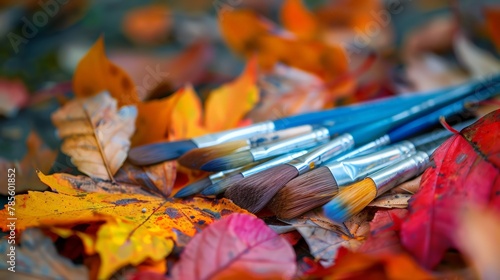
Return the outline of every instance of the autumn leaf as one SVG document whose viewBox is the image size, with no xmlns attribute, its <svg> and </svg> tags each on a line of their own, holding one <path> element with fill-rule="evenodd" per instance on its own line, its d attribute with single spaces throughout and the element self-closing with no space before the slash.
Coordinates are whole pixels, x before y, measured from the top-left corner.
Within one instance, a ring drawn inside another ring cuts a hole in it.
<svg viewBox="0 0 500 280">
<path fill-rule="evenodd" d="M 213 90 L 208 97 L 206 102 L 205 109 L 204 123 L 207 130 L 212 132 L 230 129 L 238 126 L 239 122 L 243 120 L 245 116 L 259 101 L 259 90 L 256 85 L 257 79 L 257 62 L 254 57 L 248 61 L 246 68 L 240 76 L 235 80 L 220 87 Z"/>
<path fill-rule="evenodd" d="M 386 194 L 379 197 L 370 203 L 368 206 L 374 207 L 389 208 L 406 208 L 408 205 L 408 200 L 413 196 L 410 194 Z"/>
<path fill-rule="evenodd" d="M 408 211 L 405 209 L 392 209 L 388 210 L 380 210 L 376 212 L 374 217 L 370 222 L 370 232 L 369 236 L 364 244 L 359 247 L 359 252 L 375 255 L 384 254 L 398 254 L 403 252 L 399 236 L 399 233 L 403 219 L 408 215 Z"/>
<path fill-rule="evenodd" d="M 500 24 L 500 7 L 498 6 L 491 6 L 484 9 L 484 10 L 488 32 L 496 46 L 497 50 L 499 50 L 500 52 L 500 35 L 497 31 L 497 28 Z"/>
<path fill-rule="evenodd" d="M 93 96 L 103 91 L 108 91 L 118 102 L 119 107 L 126 105 L 137 104 L 139 100 L 137 95 L 135 86 L 127 73 L 108 60 L 105 53 L 103 36 L 101 36 L 79 63 L 73 77 L 73 89 L 75 96 L 83 98 Z"/>
<path fill-rule="evenodd" d="M 242 277 L 246 279 L 291 279 L 296 271 L 295 254 L 292 248 L 287 242 L 266 226 L 263 221 L 251 215 L 245 214 L 233 214 L 213 224 L 192 239 L 185 249 L 172 271 L 172 279 L 234 279 L 234 277 Z"/>
<path fill-rule="evenodd" d="M 312 39 L 318 32 L 319 24 L 314 16 L 312 12 L 308 11 L 304 4 L 301 0 L 286 0 L 281 9 L 281 21 L 286 29 L 289 30 L 302 39 Z"/>
<path fill-rule="evenodd" d="M 420 189 L 409 203 L 410 215 L 403 223 L 401 233 L 402 243 L 415 257 L 425 267 L 431 268 L 438 264 L 447 249 L 457 247 L 452 237 L 458 226 L 458 214 L 465 204 L 472 203 L 484 206 L 489 205 L 496 209 L 500 209 L 500 200 L 498 195 L 500 190 L 499 169 L 499 143 L 500 109 L 487 115 L 448 140 L 437 149 L 433 156 L 434 165 L 423 174 Z"/>
<path fill-rule="evenodd" d="M 177 165 L 175 161 L 166 161 L 158 164 L 143 166 L 136 166 L 126 162 L 118 171 L 115 177 L 116 182 L 128 184 L 136 184 L 142 187 L 150 193 L 156 194 L 160 196 L 168 197 L 172 193 L 172 189 L 175 183 L 176 179 Z"/>
<path fill-rule="evenodd" d="M 52 241 L 49 237 L 43 235 L 42 231 L 38 229 L 29 229 L 24 231 L 20 239 L 20 246 L 9 244 L 8 239 L 3 239 L 0 243 L 0 266 L 1 270 L 0 275 L 3 279 L 21 279 L 14 277 L 12 273 L 23 275 L 28 279 L 38 279 L 42 278 L 49 279 L 68 279 L 83 280 L 88 279 L 88 271 L 83 265 L 75 265 L 70 260 L 59 255 Z M 13 267 L 15 272 L 6 271 L 9 267 Z M 8 255 L 13 253 L 13 266 L 10 262 L 12 257 Z M 15 251 L 11 251 L 13 246 Z"/>
<path fill-rule="evenodd" d="M 135 129 L 134 123 L 138 112 L 134 106 L 124 106 L 117 111 L 117 106 L 116 101 L 106 92 L 99 94 L 86 99 L 76 99 L 69 102 L 62 108 L 52 114 L 52 118 L 53 124 L 57 127 L 59 135 L 63 140 L 61 150 L 66 154 L 70 156 L 73 164 L 82 172 L 90 176 L 106 180 L 110 180 L 126 159 L 130 143 L 130 138 Z"/>
</svg>

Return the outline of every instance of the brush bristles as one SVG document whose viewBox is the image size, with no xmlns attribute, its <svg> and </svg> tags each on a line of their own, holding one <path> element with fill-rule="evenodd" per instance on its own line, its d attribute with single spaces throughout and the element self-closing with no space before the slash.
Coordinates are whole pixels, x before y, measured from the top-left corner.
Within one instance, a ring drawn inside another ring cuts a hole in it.
<svg viewBox="0 0 500 280">
<path fill-rule="evenodd" d="M 217 195 L 223 193 L 230 187 L 237 184 L 240 181 L 244 178 L 242 174 L 238 172 L 238 174 L 233 175 L 218 182 L 209 186 L 200 193 L 203 195 L 207 195 L 205 196 L 212 195 Z"/>
<path fill-rule="evenodd" d="M 194 149 L 186 153 L 177 160 L 182 165 L 192 169 L 199 169 L 206 163 L 215 159 L 229 155 L 233 153 L 243 151 L 245 148 L 249 150 L 249 146 L 246 140 L 237 140 L 213 146 L 201 148 Z"/>
<path fill-rule="evenodd" d="M 273 197 L 283 186 L 298 175 L 298 172 L 296 168 L 290 165 L 284 164 L 269 169 L 248 177 L 242 180 L 238 183 L 232 186 L 225 191 L 225 196 L 241 207 L 244 208 L 253 213 L 260 211 Z"/>
<path fill-rule="evenodd" d="M 129 151 L 128 157 L 130 161 L 134 164 L 139 165 L 149 165 L 154 164 L 165 161 L 175 159 L 182 155 L 188 151 L 198 147 L 190 140 L 183 140 L 185 141 L 166 142 L 156 143 L 140 146 L 133 148 Z"/>
<path fill-rule="evenodd" d="M 216 158 L 203 164 L 200 168 L 202 170 L 211 172 L 215 172 L 227 170 L 244 166 L 253 162 L 253 158 L 252 154 L 248 151 L 243 151 L 223 157 Z"/>
<path fill-rule="evenodd" d="M 297 217 L 328 202 L 338 193 L 338 186 L 329 169 L 325 167 L 320 167 L 296 178 L 287 183 L 274 197 L 268 205 L 270 209 L 278 218 L 289 219 Z"/>
<path fill-rule="evenodd" d="M 203 190 L 212 184 L 212 182 L 209 178 L 205 178 L 186 186 L 177 192 L 174 196 L 176 198 L 181 198 L 196 194 Z"/>
<path fill-rule="evenodd" d="M 365 208 L 376 197 L 377 191 L 376 186 L 372 179 L 368 178 L 341 189 L 338 195 L 325 205 L 323 207 L 324 212 L 327 217 L 337 223 L 342 223 Z"/>
</svg>

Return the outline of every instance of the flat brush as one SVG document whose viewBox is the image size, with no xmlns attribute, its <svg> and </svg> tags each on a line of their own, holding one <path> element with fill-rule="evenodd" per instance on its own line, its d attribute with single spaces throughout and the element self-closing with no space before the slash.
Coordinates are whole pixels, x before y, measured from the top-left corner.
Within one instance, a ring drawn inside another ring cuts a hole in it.
<svg viewBox="0 0 500 280">
<path fill-rule="evenodd" d="M 199 169 L 203 164 L 216 158 L 222 157 L 234 153 L 251 149 L 252 148 L 277 141 L 312 132 L 314 127 L 310 125 L 301 125 L 303 126 L 294 127 L 266 134 L 257 136 L 247 139 L 237 140 L 202 148 L 198 148 L 188 151 L 177 160 L 182 165 L 192 169 Z"/>
<path fill-rule="evenodd" d="M 326 217 L 337 223 L 341 223 L 358 213 L 377 197 L 399 184 L 404 182 L 422 173 L 427 167 L 429 163 L 429 157 L 427 153 L 419 151 L 414 155 L 395 164 L 378 171 L 372 174 L 363 180 L 341 189 L 338 195 L 322 207 Z"/>
<path fill-rule="evenodd" d="M 335 108 L 330 110 L 303 114 L 280 119 L 274 121 L 270 121 L 254 124 L 244 127 L 206 135 L 185 140 L 168 142 L 161 142 L 149 144 L 132 148 L 129 153 L 129 160 L 136 165 L 148 165 L 158 163 L 163 161 L 175 159 L 192 149 L 211 146 L 234 140 L 239 140 L 292 127 L 308 124 L 319 124 L 326 120 L 337 118 L 341 119 L 346 116 L 360 114 L 375 114 L 381 110 L 404 104 L 410 105 L 419 103 L 424 100 L 438 96 L 457 88 L 464 87 L 463 85 L 456 87 L 451 87 L 430 92 L 426 94 L 421 94 L 410 96 L 399 96 L 342 107 Z M 475 85 L 470 84 L 465 86 L 473 87 Z"/>
<path fill-rule="evenodd" d="M 245 178 L 256 174 L 263 171 L 271 168 L 291 161 L 307 153 L 307 150 L 302 150 L 300 151 L 279 156 L 256 166 L 249 169 L 233 175 L 213 184 L 202 191 L 201 194 L 206 196 L 211 195 L 217 195 L 225 192 L 225 190 L 234 185 L 238 184 L 238 182 Z"/>
<path fill-rule="evenodd" d="M 420 146 L 416 146 L 410 141 L 403 141 L 374 153 L 341 161 L 336 160 L 330 163 L 306 173 L 290 181 L 276 194 L 268 205 L 270 209 L 277 217 L 287 219 L 296 217 L 308 211 L 325 204 L 337 194 L 340 186 L 344 186 L 352 183 L 364 177 L 369 174 L 393 164 L 411 155 L 416 153 L 417 149 L 429 149 L 428 145 Z M 428 144 L 432 147 L 436 147 L 438 143 L 434 142 Z"/>
</svg>

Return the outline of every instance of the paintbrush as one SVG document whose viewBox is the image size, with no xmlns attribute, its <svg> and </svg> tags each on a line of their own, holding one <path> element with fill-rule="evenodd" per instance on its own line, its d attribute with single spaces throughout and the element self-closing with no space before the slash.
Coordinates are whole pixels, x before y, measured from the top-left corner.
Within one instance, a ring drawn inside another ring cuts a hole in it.
<svg viewBox="0 0 500 280">
<path fill-rule="evenodd" d="M 377 197 L 394 187 L 422 173 L 428 167 L 429 161 L 428 153 L 419 151 L 414 155 L 395 164 L 373 173 L 363 180 L 343 188 L 340 191 L 332 200 L 322 207 L 326 217 L 337 223 L 341 223 L 358 213 Z"/>
<path fill-rule="evenodd" d="M 296 158 L 301 156 L 307 153 L 307 150 L 302 150 L 300 151 L 279 156 L 263 163 L 249 169 L 236 174 L 230 176 L 205 188 L 201 193 L 203 195 L 217 195 L 222 193 L 228 188 L 236 184 L 240 181 L 245 178 L 256 174 L 263 171 L 271 168 L 291 161 Z"/>
<path fill-rule="evenodd" d="M 182 165 L 192 169 L 200 169 L 200 167 L 208 161 L 234 153 L 247 150 L 259 146 L 300 135 L 312 132 L 314 127 L 310 125 L 301 125 L 303 126 L 294 127 L 266 134 L 257 136 L 247 139 L 237 140 L 224 143 L 208 147 L 194 149 L 187 152 L 178 159 L 178 162 Z"/>
<path fill-rule="evenodd" d="M 419 94 L 412 96 L 400 96 L 382 99 L 323 111 L 303 114 L 266 122 L 259 123 L 240 128 L 228 130 L 189 139 L 177 141 L 153 143 L 132 148 L 129 152 L 129 159 L 133 164 L 140 165 L 148 165 L 158 163 L 163 161 L 175 159 L 192 149 L 207 147 L 230 141 L 244 139 L 261 134 L 270 133 L 275 131 L 307 124 L 318 124 L 328 119 L 341 118 L 353 114 L 378 113 L 381 109 L 404 104 L 417 104 L 427 99 L 439 96 L 454 89 L 468 87 L 473 87 L 473 84 L 466 84 L 466 85 L 451 87 L 434 91 L 424 94 Z"/>
<path fill-rule="evenodd" d="M 323 166 L 306 173 L 290 181 L 276 194 L 268 205 L 269 209 L 279 218 L 287 219 L 296 217 L 308 211 L 325 204 L 337 194 L 340 187 L 350 184 L 376 171 L 398 162 L 409 156 L 414 154 L 420 149 L 426 149 L 435 148 L 446 139 L 449 135 L 438 140 L 431 139 L 426 143 L 421 143 L 417 146 L 414 141 L 408 140 L 404 141 L 370 154 L 341 161 L 335 160 Z"/>
<path fill-rule="evenodd" d="M 290 163 L 277 166 L 241 180 L 238 184 L 227 189 L 225 195 L 238 205 L 252 212 L 256 212 L 262 209 L 283 186 L 291 180 L 300 175 L 312 169 L 322 162 L 322 155 L 312 152 L 296 159 Z M 336 142 L 340 147 L 329 146 L 333 150 L 337 150 L 343 152 L 351 148 L 355 145 L 362 145 L 383 136 L 389 131 L 408 122 L 431 112 L 474 93 L 474 89 L 470 93 L 471 87 L 465 87 L 470 91 L 464 92 L 462 87 L 452 91 L 447 95 L 438 96 L 423 102 L 391 117 L 354 130 L 349 133 L 345 133 L 333 140 L 328 145 L 335 145 Z M 343 151 L 336 148 L 343 148 Z"/>
</svg>

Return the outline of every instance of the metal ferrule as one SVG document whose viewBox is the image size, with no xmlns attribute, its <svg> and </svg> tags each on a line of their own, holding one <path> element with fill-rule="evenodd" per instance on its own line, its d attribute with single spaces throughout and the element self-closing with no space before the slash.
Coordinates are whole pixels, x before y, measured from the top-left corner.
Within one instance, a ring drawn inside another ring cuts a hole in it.
<svg viewBox="0 0 500 280">
<path fill-rule="evenodd" d="M 255 124 L 240 128 L 228 130 L 222 132 L 207 134 L 203 136 L 197 137 L 191 139 L 196 145 L 199 148 L 201 148 L 215 145 L 234 140 L 239 140 L 256 136 L 262 134 L 273 132 L 275 128 L 274 122 L 270 121 Z"/>
<path fill-rule="evenodd" d="M 331 141 L 326 144 L 319 147 L 315 149 L 307 154 L 296 159 L 288 164 L 293 166 L 298 170 L 300 175 L 312 169 L 330 159 L 354 147 L 355 143 L 353 138 L 350 134 L 346 133 L 339 136 L 335 138 Z"/>
<path fill-rule="evenodd" d="M 336 161 L 340 161 L 358 156 L 364 155 L 378 149 L 387 145 L 391 143 L 389 135 L 385 135 L 356 149 L 333 159 L 334 160 Z"/>
<path fill-rule="evenodd" d="M 369 174 L 379 170 L 404 159 L 410 155 L 416 153 L 415 147 L 410 141 L 404 141 L 375 153 L 342 161 L 343 162 L 338 161 L 325 165 L 330 171 L 338 186 L 344 186 L 352 183 L 357 180 L 362 178 Z"/>
<path fill-rule="evenodd" d="M 254 148 L 249 151 L 253 157 L 254 160 L 261 160 L 273 156 L 295 151 L 300 149 L 301 150 L 310 148 L 326 142 L 329 140 L 330 135 L 327 128 L 319 128 L 310 133 L 279 141 L 275 143 Z"/>
<path fill-rule="evenodd" d="M 371 178 L 375 184 L 377 188 L 377 196 L 379 196 L 392 188 L 405 181 L 415 176 L 420 174 L 427 168 L 429 161 L 429 157 L 426 152 L 417 151 L 414 155 L 399 162 L 376 172 L 370 175 L 369 178 Z"/>
<path fill-rule="evenodd" d="M 307 154 L 307 150 L 303 150 L 301 151 L 284 155 L 275 158 L 271 160 L 265 162 L 242 172 L 240 173 L 244 176 L 242 177 L 247 177 L 263 171 L 276 166 L 287 163 L 300 156 Z"/>
<path fill-rule="evenodd" d="M 313 131 L 313 127 L 310 125 L 304 125 L 290 128 L 269 133 L 263 135 L 259 135 L 249 138 L 249 144 L 253 147 L 255 147 L 277 141 L 293 137 L 303 134 L 309 133 Z"/>
</svg>

